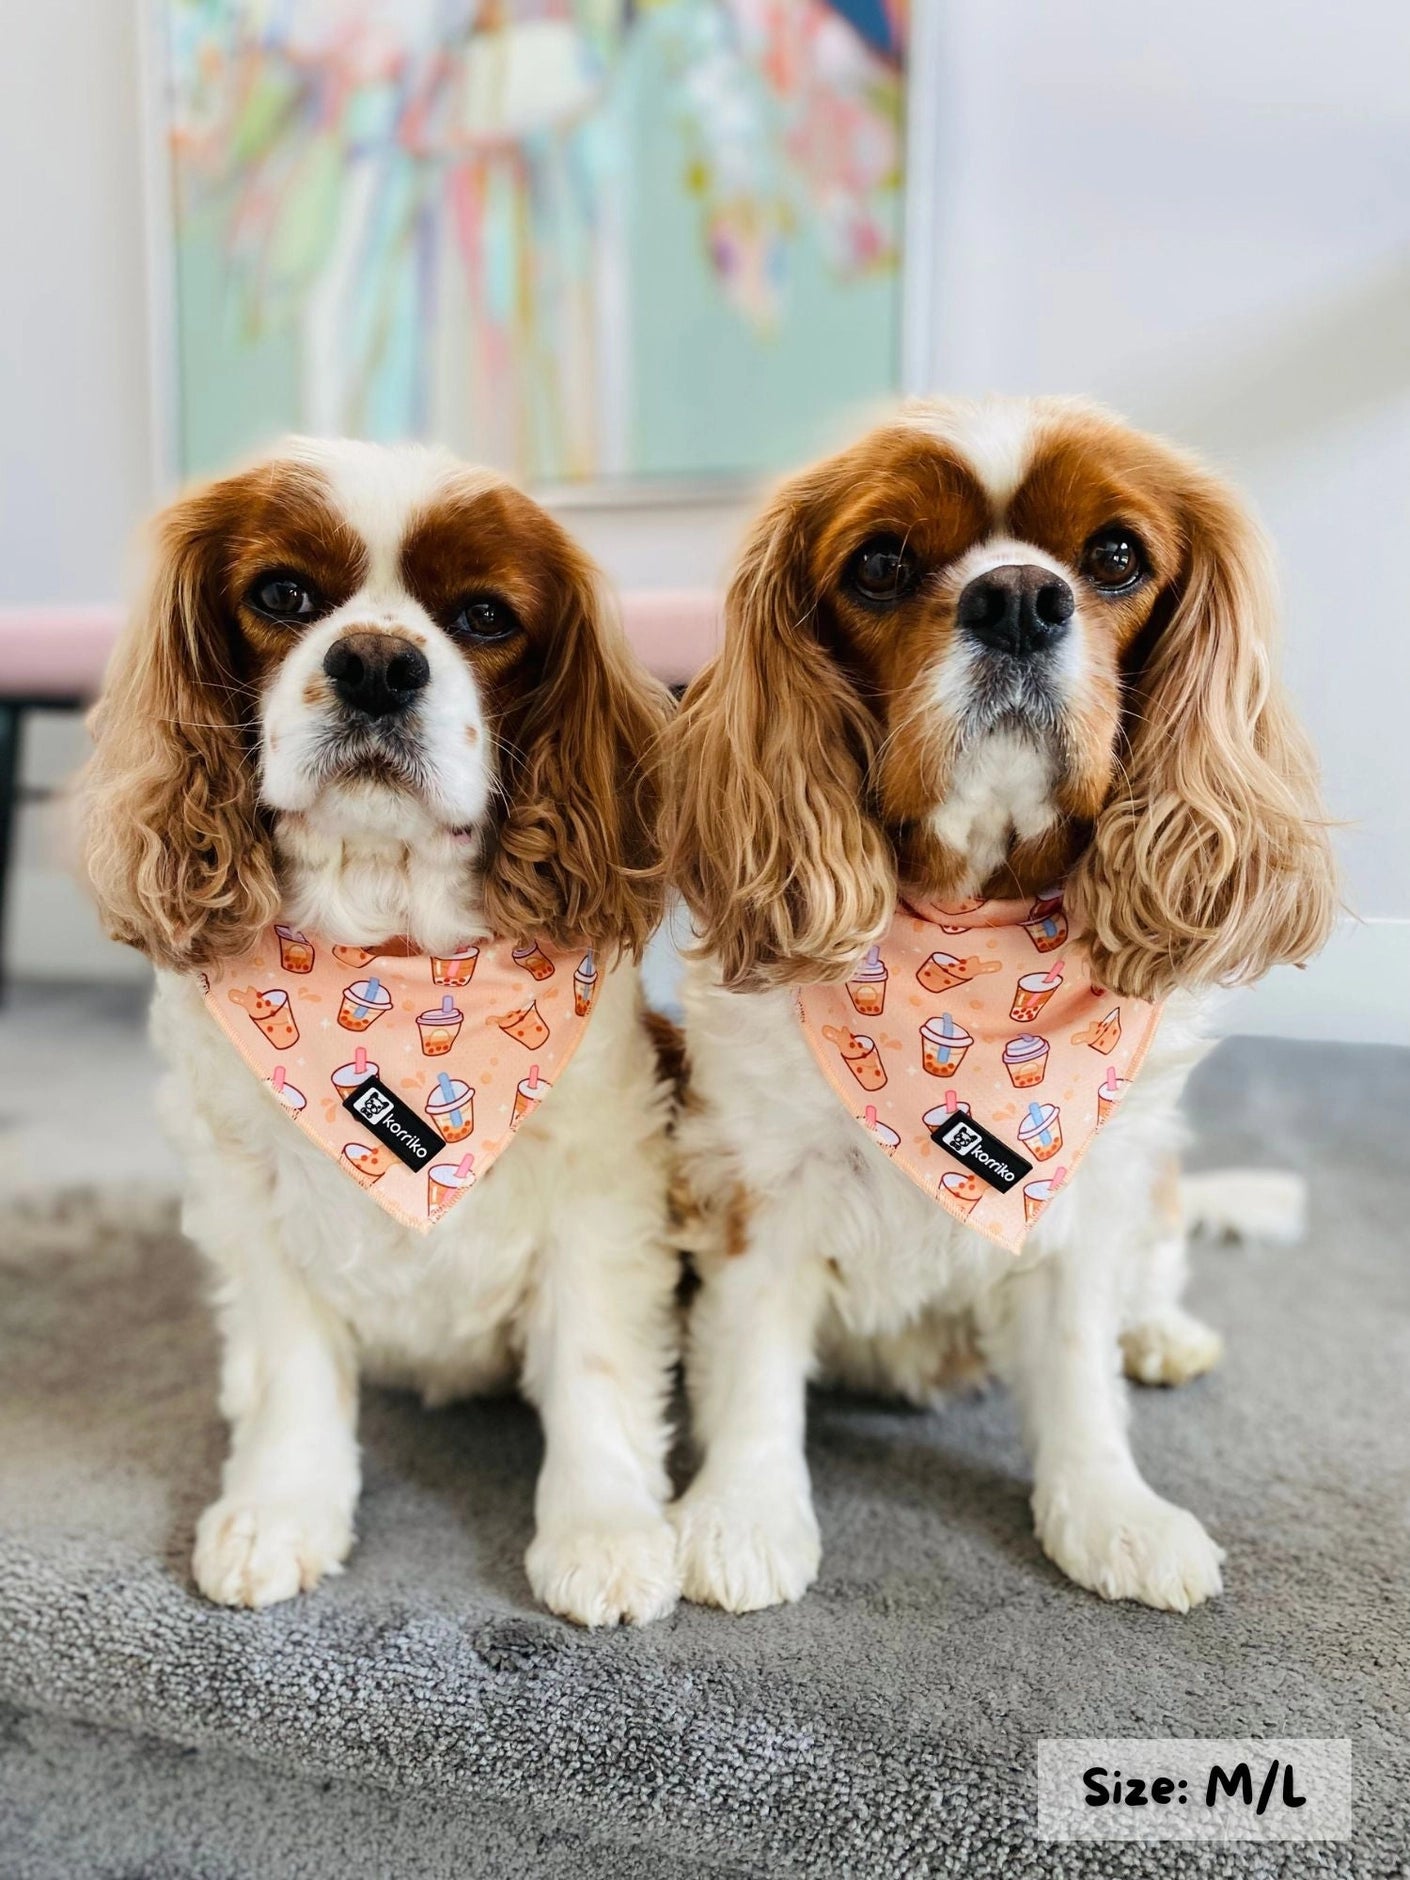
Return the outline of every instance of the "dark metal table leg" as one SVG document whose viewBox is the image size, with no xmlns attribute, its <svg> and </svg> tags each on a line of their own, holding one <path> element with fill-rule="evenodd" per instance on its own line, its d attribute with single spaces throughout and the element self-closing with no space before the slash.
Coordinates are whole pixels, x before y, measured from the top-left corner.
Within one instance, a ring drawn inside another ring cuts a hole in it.
<svg viewBox="0 0 1410 1880">
<path fill-rule="evenodd" d="M 20 790 L 21 738 L 24 706 L 21 702 L 0 700 L 0 1003 L 4 1000 L 6 982 L 5 969 L 5 915 L 10 872 L 14 858 Z"/>
</svg>

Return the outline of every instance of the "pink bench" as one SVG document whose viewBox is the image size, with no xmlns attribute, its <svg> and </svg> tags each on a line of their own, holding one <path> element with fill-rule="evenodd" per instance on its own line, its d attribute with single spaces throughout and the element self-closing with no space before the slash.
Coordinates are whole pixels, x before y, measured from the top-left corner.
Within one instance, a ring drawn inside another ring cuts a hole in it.
<svg viewBox="0 0 1410 1880">
<path fill-rule="evenodd" d="M 0 991 L 3 987 L 3 923 L 16 811 L 22 799 L 21 754 L 24 714 L 33 709 L 80 709 L 96 696 L 123 614 L 111 605 L 60 608 L 0 608 Z M 622 605 L 625 629 L 642 658 L 667 684 L 682 686 L 717 647 L 720 628 L 717 598 L 707 590 L 653 590 L 625 594 Z"/>
</svg>

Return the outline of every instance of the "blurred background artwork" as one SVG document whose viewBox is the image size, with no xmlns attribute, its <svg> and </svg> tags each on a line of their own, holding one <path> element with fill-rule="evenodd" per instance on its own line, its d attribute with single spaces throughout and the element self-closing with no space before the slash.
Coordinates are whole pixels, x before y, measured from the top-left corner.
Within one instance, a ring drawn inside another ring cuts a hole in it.
<svg viewBox="0 0 1410 1880">
<path fill-rule="evenodd" d="M 423 434 L 538 483 L 710 478 L 774 470 L 816 449 L 839 412 L 896 390 L 900 342 L 905 0 L 159 0 L 157 44 L 169 171 L 175 470 L 207 472 L 285 428 L 389 438 Z"/>
<path fill-rule="evenodd" d="M 1281 972 L 1231 1001 L 1221 1025 L 1305 1037 L 1410 1042 L 1410 636 L 1403 631 L 1410 481 L 1410 15 L 1402 0 L 1349 0 L 1337 11 L 1278 0 L 1183 0 L 1179 7 L 1034 0 L 502 0 L 498 10 L 457 0 L 47 0 L 7 7 L 0 77 L 0 559 L 0 701 L 29 686 L 50 629 L 30 609 L 92 609 L 110 624 L 139 581 L 139 525 L 188 476 L 214 471 L 288 425 L 386 433 L 415 427 L 526 476 L 628 598 L 719 595 L 735 564 L 764 480 L 851 436 L 893 384 L 910 393 L 1083 391 L 1202 452 L 1250 493 L 1283 565 L 1286 673 L 1321 754 L 1353 920 L 1308 972 Z M 3 961 L 16 984 L 141 981 L 142 959 L 104 940 L 67 861 L 57 787 L 86 748 L 78 713 L 34 708 L 25 717 Z"/>
</svg>

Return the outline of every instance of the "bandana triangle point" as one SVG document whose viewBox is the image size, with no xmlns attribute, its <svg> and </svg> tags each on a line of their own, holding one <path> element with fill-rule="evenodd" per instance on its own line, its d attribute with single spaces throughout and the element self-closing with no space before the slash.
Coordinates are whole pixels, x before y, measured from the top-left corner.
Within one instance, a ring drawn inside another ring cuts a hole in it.
<svg viewBox="0 0 1410 1880">
<path fill-rule="evenodd" d="M 427 1232 L 470 1192 L 550 1093 L 580 1044 L 595 1009 L 600 975 L 591 950 L 483 939 L 441 955 L 416 953 L 400 938 L 377 948 L 343 945 L 281 921 L 267 930 L 246 957 L 209 969 L 198 977 L 209 1014 L 287 1116 L 389 1215 Z"/>
<path fill-rule="evenodd" d="M 949 1214 L 1015 1253 L 1126 1095 L 1160 1023 L 1160 1006 L 1114 995 L 1095 984 L 1084 945 L 1055 886 L 1024 902 L 968 898 L 944 904 L 906 893 L 885 936 L 868 950 L 845 982 L 801 987 L 794 1002 L 803 1033 L 828 1083 L 876 1148 Z"/>
</svg>

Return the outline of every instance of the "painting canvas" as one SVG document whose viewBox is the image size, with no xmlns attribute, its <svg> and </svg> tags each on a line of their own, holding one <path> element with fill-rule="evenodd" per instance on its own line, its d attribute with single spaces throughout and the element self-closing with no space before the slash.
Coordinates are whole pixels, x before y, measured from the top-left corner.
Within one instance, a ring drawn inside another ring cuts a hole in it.
<svg viewBox="0 0 1410 1880">
<path fill-rule="evenodd" d="M 840 413 L 894 389 L 899 364 L 905 0 L 157 0 L 171 207 L 176 456 L 182 473 L 205 472 L 287 428 L 388 438 L 425 435 L 538 483 L 707 478 L 773 469 L 817 447 Z"/>
</svg>

